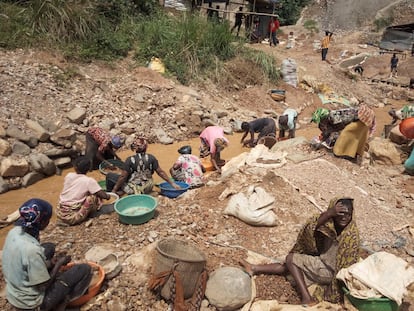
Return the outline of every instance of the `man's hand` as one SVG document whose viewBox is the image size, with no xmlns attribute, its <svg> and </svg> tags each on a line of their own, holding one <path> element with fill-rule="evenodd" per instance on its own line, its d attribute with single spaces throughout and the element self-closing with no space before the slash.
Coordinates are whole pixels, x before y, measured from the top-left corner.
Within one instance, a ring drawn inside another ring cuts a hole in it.
<svg viewBox="0 0 414 311">
<path fill-rule="evenodd" d="M 66 255 L 59 257 L 57 260 L 56 264 L 59 265 L 67 265 L 71 260 L 71 256 L 69 255 Z"/>
</svg>

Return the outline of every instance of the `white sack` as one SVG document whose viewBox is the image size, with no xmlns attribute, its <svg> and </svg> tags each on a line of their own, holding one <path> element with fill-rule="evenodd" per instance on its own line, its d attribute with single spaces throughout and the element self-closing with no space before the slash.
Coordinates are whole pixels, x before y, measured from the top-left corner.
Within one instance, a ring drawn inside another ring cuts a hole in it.
<svg viewBox="0 0 414 311">
<path fill-rule="evenodd" d="M 372 293 L 371 288 L 384 296 L 396 301 L 398 305 L 401 305 L 403 296 L 406 292 L 407 286 L 414 281 L 414 268 L 410 266 L 406 261 L 392 254 L 385 252 L 378 252 L 371 255 L 364 260 L 353 265 L 345 269 L 341 269 L 336 276 L 340 280 L 344 281 L 352 296 L 363 299 L 370 298 L 368 295 Z"/>
<path fill-rule="evenodd" d="M 273 208 L 274 198 L 269 195 L 265 190 L 259 187 L 250 187 L 246 194 L 242 193 L 238 193 L 232 196 L 224 212 L 225 214 L 234 216 L 251 225 L 258 226 L 274 226 L 278 224 L 276 214 L 272 211 Z"/>
</svg>

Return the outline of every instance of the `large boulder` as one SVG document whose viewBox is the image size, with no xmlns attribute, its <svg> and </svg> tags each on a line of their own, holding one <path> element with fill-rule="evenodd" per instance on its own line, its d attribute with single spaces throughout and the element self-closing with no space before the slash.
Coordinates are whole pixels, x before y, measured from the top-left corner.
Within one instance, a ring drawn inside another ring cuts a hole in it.
<svg viewBox="0 0 414 311">
<path fill-rule="evenodd" d="M 47 130 L 42 127 L 38 122 L 28 119 L 26 119 L 26 123 L 29 128 L 34 131 L 34 135 L 39 141 L 44 142 L 45 142 L 49 139 L 50 135 L 47 131 Z"/>
<path fill-rule="evenodd" d="M 369 152 L 373 161 L 380 164 L 387 165 L 392 165 L 401 164 L 402 162 L 400 154 L 394 144 L 389 139 L 385 139 L 380 137 L 375 137 L 369 144 Z"/>
<path fill-rule="evenodd" d="M 86 110 L 83 108 L 77 107 L 68 112 L 67 116 L 70 121 L 76 124 L 81 124 L 86 117 Z"/>
<path fill-rule="evenodd" d="M 234 267 L 223 267 L 212 272 L 207 283 L 205 294 L 211 305 L 215 306 L 219 311 L 229 311 L 238 309 L 251 300 L 251 280 L 248 274 L 247 274 L 241 269 Z"/>
<path fill-rule="evenodd" d="M 30 138 L 30 136 L 25 133 L 16 126 L 15 125 L 11 125 L 7 128 L 6 132 L 7 136 L 11 137 L 24 142 L 28 142 Z"/>
<path fill-rule="evenodd" d="M 19 141 L 15 141 L 12 146 L 12 150 L 14 154 L 16 154 L 26 156 L 30 154 L 31 152 L 31 150 L 29 146 L 24 143 Z"/>
<path fill-rule="evenodd" d="M 27 187 L 41 180 L 45 177 L 44 175 L 37 172 L 29 172 L 29 173 L 25 175 L 22 179 L 22 185 L 23 187 Z"/>
<path fill-rule="evenodd" d="M 29 163 L 23 158 L 10 157 L 3 159 L 0 166 L 0 175 L 3 177 L 21 177 L 25 175 L 29 170 Z"/>
<path fill-rule="evenodd" d="M 33 170 L 47 176 L 50 176 L 56 173 L 56 166 L 53 160 L 52 160 L 48 157 L 46 155 L 39 153 L 34 153 L 29 156 L 29 162 Z"/>
<path fill-rule="evenodd" d="M 8 156 L 12 153 L 12 149 L 10 144 L 7 140 L 1 139 L 0 140 L 0 156 Z"/>
<path fill-rule="evenodd" d="M 57 131 L 52 135 L 51 134 L 50 140 L 56 144 L 60 145 L 66 148 L 71 148 L 76 139 L 76 133 L 74 130 L 68 129 L 60 129 Z"/>
</svg>

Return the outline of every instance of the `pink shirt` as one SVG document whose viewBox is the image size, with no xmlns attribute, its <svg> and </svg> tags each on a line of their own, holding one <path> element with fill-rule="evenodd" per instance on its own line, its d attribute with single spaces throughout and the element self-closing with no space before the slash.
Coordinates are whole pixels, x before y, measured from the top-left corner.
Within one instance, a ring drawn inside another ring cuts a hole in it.
<svg viewBox="0 0 414 311">
<path fill-rule="evenodd" d="M 216 147 L 214 143 L 215 139 L 220 138 L 224 139 L 227 143 L 229 142 L 224 136 L 224 129 L 218 126 L 210 126 L 206 128 L 205 128 L 200 135 L 200 138 L 203 138 L 208 144 L 210 148 L 210 153 L 214 155 L 216 151 Z"/>
<path fill-rule="evenodd" d="M 97 193 L 98 191 L 102 190 L 96 180 L 83 174 L 79 174 L 71 172 L 66 175 L 64 179 L 64 183 L 63 188 L 59 198 L 59 203 L 68 204 L 80 203 L 84 201 L 88 195 Z"/>
</svg>

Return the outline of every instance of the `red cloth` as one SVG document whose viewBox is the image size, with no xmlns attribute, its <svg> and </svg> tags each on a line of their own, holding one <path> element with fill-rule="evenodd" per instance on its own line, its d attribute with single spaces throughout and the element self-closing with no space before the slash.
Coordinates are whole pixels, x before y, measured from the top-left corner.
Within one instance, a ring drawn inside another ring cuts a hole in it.
<svg viewBox="0 0 414 311">
<path fill-rule="evenodd" d="M 275 32 L 279 29 L 280 25 L 280 24 L 278 20 L 273 20 L 275 21 L 270 21 L 269 26 L 269 31 L 271 32 Z"/>
</svg>

